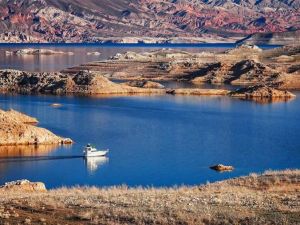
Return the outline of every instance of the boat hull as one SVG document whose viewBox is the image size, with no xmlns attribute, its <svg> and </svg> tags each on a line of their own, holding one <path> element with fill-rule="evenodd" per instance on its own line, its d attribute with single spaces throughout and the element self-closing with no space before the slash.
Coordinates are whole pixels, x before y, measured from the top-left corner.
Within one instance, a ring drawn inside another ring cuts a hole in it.
<svg viewBox="0 0 300 225">
<path fill-rule="evenodd" d="M 83 155 L 86 157 L 98 157 L 105 156 L 108 152 L 108 150 L 105 150 L 101 151 L 97 151 L 91 152 L 87 152 Z"/>
</svg>

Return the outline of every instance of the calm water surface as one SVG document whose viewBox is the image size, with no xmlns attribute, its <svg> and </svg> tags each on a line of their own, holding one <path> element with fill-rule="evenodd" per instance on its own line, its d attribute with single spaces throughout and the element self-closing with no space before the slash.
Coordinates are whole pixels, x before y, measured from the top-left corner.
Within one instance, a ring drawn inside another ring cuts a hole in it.
<svg viewBox="0 0 300 225">
<path fill-rule="evenodd" d="M 72 146 L 66 147 L 47 146 L 39 149 L 29 148 L 3 148 L 0 152 L 0 183 L 23 178 L 45 182 L 48 187 L 54 187 L 80 185 L 90 185 L 105 186 L 126 184 L 130 186 L 155 186 L 194 185 L 242 175 L 246 175 L 252 172 L 262 172 L 268 169 L 300 168 L 300 141 L 299 137 L 300 129 L 300 97 L 298 93 L 298 98 L 289 102 L 270 104 L 261 104 L 222 97 L 186 97 L 164 96 L 111 97 L 103 98 L 6 95 L 0 95 L 0 108 L 8 109 L 13 108 L 38 118 L 41 126 L 50 130 L 59 135 L 72 138 L 75 142 Z M 110 148 L 110 153 L 106 159 L 96 159 L 86 161 L 82 158 L 71 158 L 81 154 L 83 147 L 88 141 L 102 148 Z M 217 163 L 230 164 L 237 168 L 231 173 L 218 173 L 209 169 L 209 166 Z M 63 104 L 62 108 L 53 108 L 48 105 L 55 102 Z M 70 156 L 65 159 L 51 158 L 55 156 Z M 9 158 L 10 162 L 6 157 L 16 157 L 22 155 L 26 158 Z M 35 156 L 50 156 L 43 160 Z"/>
<path fill-rule="evenodd" d="M 63 186 L 86 185 L 106 186 L 126 184 L 130 186 L 157 186 L 194 185 L 223 179 L 273 169 L 300 168 L 300 125 L 300 94 L 297 99 L 289 102 L 270 104 L 261 104 L 222 97 L 141 96 L 92 98 L 78 97 L 0 95 L 0 108 L 5 109 L 13 108 L 38 118 L 41 126 L 46 128 L 61 136 L 72 138 L 75 142 L 72 146 L 62 147 L 53 146 L 29 147 L 0 147 L 0 183 L 18 179 L 27 179 L 44 182 L 50 188 Z M 0 67 L 32 71 L 56 71 L 86 62 L 106 59 L 118 52 L 133 51 L 149 51 L 157 48 L 142 46 L 112 46 L 86 45 L 70 46 L 66 45 L 52 46 L 0 45 Z M 5 55 L 6 50 L 18 49 L 27 47 L 40 47 L 63 51 L 72 51 L 75 55 L 27 56 L 15 56 Z M 111 153 L 105 158 L 85 159 L 78 157 L 87 143 L 92 143 L 100 148 L 109 148 Z M 234 46 L 230 45 L 202 46 L 174 46 L 180 49 L 193 52 L 210 51 L 223 51 Z M 231 173 L 218 173 L 207 168 L 216 163 L 230 164 L 237 168 Z M 167 82 L 162 83 L 168 87 L 191 87 L 191 84 Z M 49 107 L 53 103 L 61 103 L 63 107 L 57 108 Z M 102 52 L 100 56 L 86 54 L 94 51 Z M 218 88 L 233 88 L 225 85 Z M 210 84 L 204 87 L 214 88 Z"/>
</svg>

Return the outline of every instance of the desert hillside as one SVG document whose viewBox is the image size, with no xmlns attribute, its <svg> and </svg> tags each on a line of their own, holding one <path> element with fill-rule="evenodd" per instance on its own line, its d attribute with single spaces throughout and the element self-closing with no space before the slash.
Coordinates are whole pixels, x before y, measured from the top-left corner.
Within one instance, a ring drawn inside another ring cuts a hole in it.
<svg viewBox="0 0 300 225">
<path fill-rule="evenodd" d="M 19 1 L 3 0 L 0 3 L 0 41 L 5 42 L 93 42 L 103 41 L 132 42 L 144 41 L 148 42 L 177 41 L 186 42 L 190 41 L 217 42 L 228 41 L 233 42 L 254 33 L 267 33 L 295 31 L 299 29 L 299 14 L 300 0 L 283 0 L 277 1 L 271 0 L 249 1 L 244 0 L 240 1 L 229 0 L 215 1 L 207 1 L 203 0 L 195 1 L 188 0 L 174 1 L 168 0 L 164 1 L 152 0 L 116 0 L 112 1 L 102 0 L 71 1 L 67 0 L 23 0 Z"/>
</svg>

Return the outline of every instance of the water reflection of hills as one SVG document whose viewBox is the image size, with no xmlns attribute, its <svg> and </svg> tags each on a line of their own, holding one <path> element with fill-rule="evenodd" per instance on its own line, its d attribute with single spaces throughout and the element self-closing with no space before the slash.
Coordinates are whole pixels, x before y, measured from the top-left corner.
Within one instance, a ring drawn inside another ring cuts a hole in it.
<svg viewBox="0 0 300 225">
<path fill-rule="evenodd" d="M 262 104 L 280 103 L 288 102 L 294 100 L 294 98 L 283 98 L 279 97 L 275 98 L 277 97 L 269 98 L 263 98 L 255 97 L 257 98 L 247 99 L 245 100 L 250 101 L 254 101 L 255 103 Z"/>
<path fill-rule="evenodd" d="M 0 157 L 4 158 L 5 157 L 13 157 L 32 156 L 43 156 L 47 155 L 55 150 L 60 146 L 56 145 L 41 145 L 37 146 L 33 145 L 20 145 L 18 146 L 0 146 Z"/>
<path fill-rule="evenodd" d="M 88 157 L 86 158 L 85 159 L 85 164 L 89 172 L 94 172 L 100 168 L 98 167 L 100 167 L 109 161 L 110 160 L 106 157 Z"/>
</svg>

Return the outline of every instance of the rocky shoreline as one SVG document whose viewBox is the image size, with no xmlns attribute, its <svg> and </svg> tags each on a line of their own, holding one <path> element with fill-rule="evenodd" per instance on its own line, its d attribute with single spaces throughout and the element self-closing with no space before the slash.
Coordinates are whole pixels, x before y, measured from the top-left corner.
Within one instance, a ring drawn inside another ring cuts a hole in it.
<svg viewBox="0 0 300 225">
<path fill-rule="evenodd" d="M 236 91 L 232 91 L 217 89 L 182 88 L 172 89 L 165 89 L 164 86 L 156 82 L 148 81 L 134 81 L 118 84 L 111 81 L 98 73 L 85 71 L 81 71 L 74 75 L 73 76 L 60 73 L 28 73 L 23 71 L 9 70 L 0 71 L 0 91 L 4 93 L 39 94 L 44 94 L 65 95 L 69 94 L 80 95 L 121 95 L 144 94 L 164 94 L 181 95 L 230 96 L 248 99 L 257 98 L 269 98 L 271 99 L 275 97 L 280 98 L 287 99 L 295 97 L 293 94 L 287 91 L 281 91 L 266 85 L 258 85 L 251 89 L 243 88 Z M 268 91 L 262 90 L 262 86 L 268 89 Z M 250 93 L 255 90 L 255 93 Z"/>
<path fill-rule="evenodd" d="M 6 146 L 29 145 L 52 145 L 71 144 L 72 140 L 68 138 L 63 138 L 56 135 L 46 129 L 35 126 L 38 122 L 37 118 L 33 118 L 22 113 L 12 110 L 6 111 L 0 110 L 0 146 Z"/>
<path fill-rule="evenodd" d="M 169 49 L 163 49 L 140 53 L 132 52 L 119 53 L 107 60 L 85 64 L 64 70 L 60 72 L 46 73 L 29 72 L 13 70 L 0 70 L 0 92 L 5 93 L 38 94 L 69 95 L 120 95 L 155 94 L 162 95 L 167 94 L 182 95 L 227 96 L 250 100 L 261 99 L 262 102 L 283 101 L 296 97 L 288 89 L 300 89 L 300 73 L 296 59 L 300 56 L 300 46 L 290 46 L 269 50 L 263 50 L 256 46 L 250 45 L 242 45 L 236 48 L 219 53 L 204 52 L 200 53 L 191 53 L 179 50 Z M 183 88 L 166 89 L 159 81 L 184 81 L 193 84 L 220 84 L 241 85 L 245 87 L 232 91 L 217 89 Z M 281 58 L 290 58 L 283 66 L 277 59 Z M 20 52 L 35 52 L 35 49 L 24 49 Z M 123 80 L 123 82 L 117 83 L 111 80 Z"/>
<path fill-rule="evenodd" d="M 240 88 L 235 91 L 231 91 L 219 89 L 182 88 L 170 89 L 166 89 L 164 86 L 157 82 L 142 80 L 138 80 L 121 83 L 114 83 L 98 72 L 92 71 L 80 71 L 73 75 L 61 73 L 32 73 L 14 70 L 0 70 L 0 91 L 3 93 L 38 94 L 69 95 L 84 95 L 88 96 L 107 95 L 126 95 L 149 94 L 162 95 L 166 94 L 179 95 L 215 96 L 224 96 L 237 97 L 243 99 L 251 100 L 259 98 L 273 100 L 276 96 L 276 99 L 284 101 L 296 97 L 291 92 L 287 91 L 278 90 L 276 83 L 256 85 L 246 88 Z"/>
</svg>

